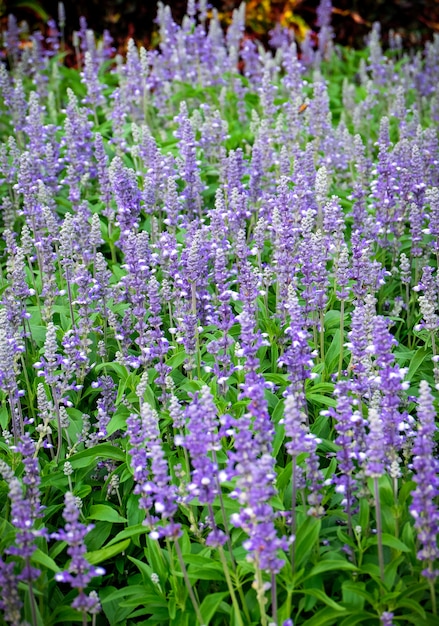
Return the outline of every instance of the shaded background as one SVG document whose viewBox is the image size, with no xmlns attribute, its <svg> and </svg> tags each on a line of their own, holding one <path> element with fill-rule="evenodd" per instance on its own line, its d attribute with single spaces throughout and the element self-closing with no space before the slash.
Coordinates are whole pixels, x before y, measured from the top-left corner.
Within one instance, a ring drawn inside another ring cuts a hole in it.
<svg viewBox="0 0 439 626">
<path fill-rule="evenodd" d="M 384 45 L 388 31 L 392 29 L 401 35 L 405 47 L 419 46 L 439 31 L 439 0 L 333 0 L 332 22 L 336 41 L 341 44 L 359 47 L 364 46 L 364 39 L 374 21 L 381 21 Z M 119 51 L 123 51 L 128 38 L 132 37 L 139 43 L 150 45 L 154 43 L 156 2 L 148 0 L 66 0 L 64 4 L 66 15 L 66 35 L 68 40 L 79 25 L 79 16 L 86 16 L 88 27 L 99 33 L 109 30 Z M 315 28 L 317 0 L 247 0 L 247 35 L 268 41 L 268 33 L 281 18 L 289 11 L 291 28 L 304 23 L 311 29 Z M 48 17 L 58 19 L 58 0 L 0 0 L 0 15 L 4 30 L 8 13 L 13 13 L 19 21 L 26 20 L 32 30 L 46 27 Z M 239 0 L 211 0 L 210 4 L 221 12 L 222 20 L 226 26 L 233 9 L 239 5 Z M 186 0 L 168 0 L 175 19 L 180 22 L 185 12 Z"/>
</svg>

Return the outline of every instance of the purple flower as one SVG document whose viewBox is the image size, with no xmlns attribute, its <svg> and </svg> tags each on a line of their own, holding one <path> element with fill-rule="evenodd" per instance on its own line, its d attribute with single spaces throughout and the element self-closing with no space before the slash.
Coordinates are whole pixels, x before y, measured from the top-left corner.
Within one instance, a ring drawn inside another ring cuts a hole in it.
<svg viewBox="0 0 439 626">
<path fill-rule="evenodd" d="M 418 559 L 427 566 L 422 572 L 425 577 L 435 579 L 439 574 L 439 570 L 434 568 L 434 561 L 439 558 L 439 549 L 437 543 L 437 538 L 439 534 L 439 509 L 436 500 L 439 493 L 439 462 L 434 453 L 434 437 L 437 429 L 435 423 L 436 413 L 430 388 L 427 382 L 422 380 L 420 384 L 420 391 L 417 412 L 419 422 L 413 449 L 414 458 L 412 463 L 414 472 L 413 479 L 416 485 L 410 507 L 410 511 L 415 520 L 414 524 L 417 534 L 420 548 L 417 554 Z"/>
<path fill-rule="evenodd" d="M 72 607 L 84 612 L 95 613 L 98 609 L 98 603 L 95 594 L 85 594 L 85 589 L 94 576 L 102 576 L 105 572 L 104 568 L 92 566 L 85 557 L 86 550 L 86 546 L 84 542 L 86 536 L 94 526 L 93 524 L 85 525 L 79 521 L 80 511 L 77 498 L 70 492 L 66 492 L 64 500 L 65 504 L 63 513 L 63 517 L 66 523 L 64 529 L 52 534 L 52 538 L 66 542 L 67 546 L 67 552 L 71 558 L 69 565 L 67 570 L 55 574 L 55 579 L 59 582 L 69 583 L 73 589 L 77 589 L 80 592 L 73 602 Z"/>
<path fill-rule="evenodd" d="M 23 604 L 19 596 L 18 589 L 18 579 L 14 572 L 14 562 L 4 562 L 0 556 L 0 588 L 2 592 L 0 599 L 0 608 L 3 612 L 3 617 L 5 621 L 13 626 L 18 626 L 22 624 L 21 617 L 21 611 Z"/>
<path fill-rule="evenodd" d="M 389 611 L 385 611 L 380 615 L 380 619 L 382 626 L 393 626 L 394 622 L 393 621 L 394 613 Z"/>
<path fill-rule="evenodd" d="M 177 492 L 175 485 L 171 484 L 171 480 L 168 470 L 168 464 L 163 450 L 158 423 L 158 414 L 146 403 L 142 403 L 140 415 L 131 414 L 127 420 L 127 432 L 131 447 L 129 453 L 132 457 L 131 464 L 134 474 L 135 485 L 134 493 L 142 495 L 138 503 L 147 513 L 145 524 L 152 528 L 152 537 L 166 536 L 177 537 L 179 533 L 179 525 L 174 522 L 173 518 L 177 510 L 176 496 Z M 156 526 L 160 518 L 165 525 Z"/>
<path fill-rule="evenodd" d="M 188 490 L 198 498 L 201 504 L 212 503 L 218 492 L 217 476 L 218 470 L 215 453 L 222 448 L 219 432 L 219 420 L 216 407 L 209 389 L 205 384 L 199 393 L 192 399 L 185 412 L 188 434 L 184 437 L 183 446 L 188 450 L 193 468 L 191 476 L 192 480 Z"/>
<path fill-rule="evenodd" d="M 22 482 L 15 476 L 7 465 L 3 463 L 0 464 L 0 471 L 9 485 L 9 496 L 11 503 L 11 522 L 16 530 L 14 544 L 6 549 L 6 554 L 17 556 L 24 560 L 24 565 L 18 575 L 17 580 L 25 581 L 30 584 L 39 577 L 40 571 L 30 565 L 30 560 L 36 548 L 35 538 L 46 536 L 47 532 L 44 527 L 36 528 L 36 520 L 42 516 L 42 508 L 40 502 L 39 488 L 40 480 L 38 461 L 35 457 L 35 444 L 27 433 L 21 439 L 16 447 L 17 451 L 21 454 L 24 466 L 24 471 Z M 5 570 L 5 575 L 9 574 Z"/>
</svg>

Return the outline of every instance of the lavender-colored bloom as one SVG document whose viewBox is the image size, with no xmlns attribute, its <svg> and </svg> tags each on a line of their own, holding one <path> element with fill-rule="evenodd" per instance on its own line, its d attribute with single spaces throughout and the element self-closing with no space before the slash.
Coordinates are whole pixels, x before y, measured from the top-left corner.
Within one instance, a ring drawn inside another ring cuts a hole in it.
<svg viewBox="0 0 439 626">
<path fill-rule="evenodd" d="M 365 439 L 365 475 L 374 478 L 378 478 L 384 474 L 384 464 L 386 449 L 384 444 L 383 430 L 383 426 L 381 418 L 378 412 L 375 408 L 370 408 L 368 417 L 369 425 L 369 431 Z"/>
<path fill-rule="evenodd" d="M 30 584 L 39 577 L 41 571 L 31 566 L 30 560 L 36 548 L 35 538 L 47 535 L 44 527 L 36 529 L 36 520 L 42 516 L 42 508 L 40 502 L 39 488 L 40 480 L 38 461 L 35 457 L 35 444 L 27 433 L 20 440 L 16 447 L 22 456 L 24 466 L 23 485 L 7 466 L 3 465 L 0 470 L 9 485 L 9 496 L 11 503 L 11 521 L 16 530 L 14 544 L 7 549 L 5 553 L 20 557 L 25 561 L 17 578 Z"/>
<path fill-rule="evenodd" d="M 420 547 L 416 557 L 427 566 L 421 573 L 428 578 L 435 579 L 439 574 L 439 570 L 434 568 L 434 561 L 439 558 L 439 549 L 437 543 L 437 539 L 439 532 L 439 509 L 435 501 L 439 493 L 439 464 L 434 452 L 434 437 L 437 429 L 435 424 L 436 412 L 433 403 L 433 398 L 428 383 L 423 380 L 420 384 L 420 391 L 417 412 L 419 422 L 413 449 L 414 458 L 412 463 L 414 472 L 413 479 L 416 485 L 410 507 L 410 511 L 415 520 L 415 526 Z"/>
<path fill-rule="evenodd" d="M 194 397 L 186 409 L 185 413 L 188 434 L 183 438 L 183 445 L 188 451 L 193 469 L 191 473 L 191 481 L 188 487 L 189 493 L 197 498 L 201 504 L 207 504 L 211 506 L 219 491 L 218 472 L 218 465 L 216 457 L 216 452 L 221 449 L 221 439 L 219 417 L 212 396 L 208 387 L 204 386 L 200 392 Z M 211 529 L 216 531 L 214 518 L 210 521 L 215 528 Z M 215 537 L 218 538 L 218 531 Z"/>
<path fill-rule="evenodd" d="M 24 349 L 22 342 L 14 332 L 8 317 L 6 308 L 0 307 L 0 387 L 7 393 L 11 411 L 12 427 L 14 434 L 14 440 L 17 444 L 19 435 L 23 433 L 23 418 L 21 410 L 20 396 L 23 395 L 18 386 L 17 377 L 19 370 L 18 360 Z"/>
<path fill-rule="evenodd" d="M 131 463 L 134 473 L 135 486 L 134 493 L 142 495 L 138 504 L 148 513 L 144 524 L 151 528 L 154 538 L 161 536 L 179 537 L 179 525 L 174 522 L 173 518 L 177 510 L 176 496 L 177 492 L 175 485 L 171 484 L 167 463 L 162 446 L 157 413 L 146 403 L 142 403 L 140 415 L 131 414 L 127 420 L 127 432 L 131 447 L 129 453 L 132 458 Z M 161 526 L 156 526 L 160 519 L 165 523 Z"/>
<path fill-rule="evenodd" d="M 117 394 L 116 386 L 113 380 L 110 376 L 103 376 L 98 378 L 95 384 L 92 384 L 93 387 L 99 387 L 101 391 L 100 397 L 97 402 L 97 431 L 91 435 L 89 441 L 91 442 L 87 445 L 94 445 L 107 436 L 107 427 L 116 408 L 115 402 Z"/>
<path fill-rule="evenodd" d="M 179 126 L 174 135 L 179 139 L 180 157 L 177 162 L 178 163 L 180 176 L 184 183 L 183 197 L 185 201 L 186 210 L 189 218 L 192 219 L 197 215 L 201 215 L 201 193 L 203 189 L 197 158 L 196 150 L 198 143 L 195 138 L 195 132 L 189 117 L 187 104 L 183 101 L 180 106 L 180 110 L 179 114 L 175 119 Z"/>
<path fill-rule="evenodd" d="M 249 538 L 243 545 L 257 568 L 275 573 L 281 570 L 283 562 L 277 555 L 278 550 L 287 548 L 285 538 L 278 538 L 274 524 L 274 514 L 272 508 L 268 503 L 269 498 L 275 493 L 273 482 L 275 475 L 273 458 L 271 454 L 273 427 L 268 413 L 266 401 L 264 397 L 264 380 L 257 370 L 259 363 L 256 355 L 262 339 L 254 327 L 254 320 L 245 307 L 238 319 L 241 325 L 241 353 L 245 358 L 246 375 L 240 398 L 249 398 L 248 411 L 234 423 L 235 452 L 230 452 L 228 474 L 236 477 L 236 488 L 231 495 L 239 500 L 242 507 L 240 513 L 234 514 L 231 519 L 232 524 L 245 530 Z"/>
<path fill-rule="evenodd" d="M 434 238 L 431 243 L 437 257 L 439 257 L 439 187 L 434 187 L 426 190 L 426 200 L 429 204 L 429 210 L 427 210 L 428 228 L 425 232 Z"/>
<path fill-rule="evenodd" d="M 373 342 L 365 350 L 373 356 L 374 371 L 370 371 L 370 390 L 374 395 L 378 394 L 380 417 L 385 445 L 387 458 L 392 462 L 397 459 L 398 453 L 404 446 L 411 435 L 411 425 L 408 416 L 400 412 L 402 392 L 407 388 L 408 384 L 403 382 L 405 371 L 394 363 L 395 359 L 391 349 L 398 343 L 389 330 L 387 319 L 376 315 L 372 320 L 371 338 Z"/>
<path fill-rule="evenodd" d="M 11 624 L 11 626 L 21 626 L 22 622 L 21 617 L 21 610 L 23 605 L 18 592 L 18 579 L 14 571 L 14 562 L 4 562 L 0 556 L 0 588 L 2 592 L 0 599 L 0 608 L 3 612 L 3 617 L 6 623 Z"/>
<path fill-rule="evenodd" d="M 105 96 L 103 95 L 104 85 L 99 80 L 98 75 L 99 65 L 94 61 L 90 51 L 86 51 L 84 57 L 84 65 L 83 70 L 81 73 L 81 82 L 85 85 L 87 92 L 86 98 L 85 98 L 83 103 L 90 104 L 95 108 L 105 104 Z"/>
<path fill-rule="evenodd" d="M 380 615 L 380 619 L 382 626 L 393 626 L 394 624 L 393 620 L 394 614 L 394 613 L 389 611 L 385 611 Z"/>
<path fill-rule="evenodd" d="M 310 506 L 307 514 L 319 517 L 324 512 L 321 503 L 323 496 L 321 489 L 323 480 L 319 467 L 318 457 L 316 452 L 316 448 L 319 441 L 309 430 L 309 428 L 306 424 L 306 414 L 302 407 L 302 398 L 298 398 L 295 394 L 292 393 L 287 395 L 285 402 L 284 415 L 282 422 L 285 427 L 285 433 L 289 440 L 285 446 L 288 453 L 293 457 L 298 457 L 301 453 L 306 453 L 306 463 L 308 470 L 309 487 L 308 502 Z"/>
<path fill-rule="evenodd" d="M 66 108 L 66 117 L 64 123 L 64 133 L 62 145 L 65 147 L 65 154 L 64 159 L 67 164 L 67 172 L 63 182 L 69 186 L 69 198 L 74 204 L 80 201 L 80 184 L 84 175 L 89 174 L 93 174 L 92 161 L 92 124 L 88 119 L 87 114 L 87 110 L 80 107 L 76 96 L 71 89 L 67 89 L 68 100 L 68 104 Z"/>
<path fill-rule="evenodd" d="M 348 513 L 352 511 L 357 489 L 357 480 L 355 476 L 357 465 L 361 460 L 364 446 L 364 430 L 365 422 L 358 408 L 358 400 L 351 395 L 349 391 L 350 386 L 349 381 L 338 381 L 334 391 L 337 401 L 337 407 L 328 409 L 329 414 L 335 421 L 335 427 L 337 434 L 335 442 L 339 448 L 337 452 L 338 467 L 341 473 L 332 479 L 336 487 L 336 492 L 343 495 L 342 505 Z"/>
<path fill-rule="evenodd" d="M 64 529 L 52 534 L 52 538 L 67 542 L 67 552 L 71 558 L 68 569 L 62 572 L 55 574 L 55 578 L 58 582 L 69 583 L 73 589 L 77 589 L 79 593 L 72 603 L 72 607 L 83 612 L 94 614 L 99 611 L 99 602 L 95 594 L 86 595 L 85 590 L 93 577 L 105 575 L 105 570 L 100 567 L 96 567 L 90 564 L 85 557 L 87 549 L 84 541 L 86 536 L 95 525 L 84 525 L 79 521 L 80 511 L 76 497 L 70 492 L 66 492 L 64 499 L 65 503 L 63 517 L 66 523 Z"/>
<path fill-rule="evenodd" d="M 293 393 L 300 401 L 303 408 L 306 404 L 304 390 L 306 380 L 311 377 L 311 370 L 314 364 L 314 353 L 311 349 L 309 343 L 309 334 L 306 328 L 305 317 L 305 312 L 299 302 L 298 297 L 293 286 L 291 284 L 288 291 L 288 299 L 285 306 L 289 316 L 289 324 L 285 331 L 285 335 L 289 338 L 290 342 L 285 349 L 284 354 L 279 358 L 278 365 L 285 365 L 290 383 L 287 393 Z"/>
<path fill-rule="evenodd" d="M 121 157 L 115 157 L 111 163 L 109 170 L 109 176 L 117 208 L 117 224 L 120 228 L 121 232 L 121 238 L 125 238 L 129 233 L 138 228 L 140 211 L 140 192 L 135 172 L 131 169 L 124 166 Z"/>
<path fill-rule="evenodd" d="M 417 330 L 424 328 L 430 332 L 435 333 L 439 325 L 439 316 L 436 312 L 438 308 L 438 301 L 439 287 L 435 279 L 434 274 L 435 268 L 428 266 L 424 266 L 420 283 L 413 289 L 416 291 L 423 291 L 423 295 L 418 296 L 419 305 L 422 315 L 422 319 L 415 328 Z"/>
<path fill-rule="evenodd" d="M 333 31 L 331 27 L 331 22 L 332 4 L 331 0 L 321 0 L 317 8 L 317 20 L 316 24 L 320 28 L 318 40 L 318 49 L 323 58 L 330 59 L 331 45 L 331 41 L 333 37 Z"/>
</svg>

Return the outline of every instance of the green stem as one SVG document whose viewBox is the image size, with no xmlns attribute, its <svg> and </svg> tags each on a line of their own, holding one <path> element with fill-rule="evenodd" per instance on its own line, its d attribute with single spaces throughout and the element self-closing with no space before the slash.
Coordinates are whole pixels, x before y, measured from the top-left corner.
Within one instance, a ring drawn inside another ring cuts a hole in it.
<svg viewBox="0 0 439 626">
<path fill-rule="evenodd" d="M 290 551 L 291 569 L 294 576 L 295 560 L 295 542 L 296 526 L 297 522 L 296 517 L 296 501 L 297 495 L 296 472 L 296 468 L 297 460 L 295 456 L 293 456 L 292 461 L 292 497 L 291 520 L 291 538 Z"/>
<path fill-rule="evenodd" d="M 227 584 L 235 611 L 235 615 L 238 626 L 244 626 L 242 619 L 240 610 L 234 590 L 227 562 L 225 556 L 223 547 L 219 545 L 218 550 L 220 558 L 223 568 Z"/>
<path fill-rule="evenodd" d="M 382 537 L 382 522 L 380 501 L 379 492 L 378 477 L 374 477 L 373 482 L 374 486 L 375 500 L 376 517 L 377 535 L 377 539 L 378 555 L 380 575 L 382 581 L 384 584 L 384 559 Z"/>
<path fill-rule="evenodd" d="M 338 375 L 338 380 L 340 379 L 343 365 L 344 349 L 344 307 L 345 303 L 343 299 L 341 302 L 340 315 L 340 343 L 339 352 Z"/>
<path fill-rule="evenodd" d="M 271 588 L 272 610 L 272 619 L 274 626 L 277 626 L 278 622 L 277 617 L 277 591 L 276 576 L 274 572 L 272 572 L 271 575 Z"/>
<path fill-rule="evenodd" d="M 179 544 L 177 539 L 175 539 L 174 543 L 177 555 L 182 572 L 185 583 L 187 587 L 188 593 L 192 603 L 198 622 L 200 626 L 204 626 L 204 621 L 201 614 L 200 609 L 191 584 L 189 578 L 186 567 L 184 563 L 183 558 Z"/>
<path fill-rule="evenodd" d="M 324 326 L 324 316 L 323 311 L 320 311 L 319 315 L 320 319 L 319 321 L 320 331 L 320 359 L 323 364 L 325 360 L 324 336 L 325 331 Z"/>
<path fill-rule="evenodd" d="M 262 571 L 260 570 L 258 560 L 255 564 L 256 584 L 256 591 L 257 599 L 260 610 L 261 626 L 267 626 L 267 616 L 265 610 L 265 606 L 266 600 L 263 580 L 262 577 Z"/>
<path fill-rule="evenodd" d="M 428 582 L 430 590 L 431 599 L 432 605 L 432 613 L 437 616 L 437 603 L 435 585 L 435 579 L 429 578 L 428 577 Z M 430 561 L 429 568 L 431 571 L 432 569 L 432 564 Z"/>
<path fill-rule="evenodd" d="M 32 626 L 38 626 L 38 622 L 36 608 L 36 603 L 35 596 L 33 591 L 32 582 L 31 578 L 29 576 L 28 583 L 29 593 L 30 611 L 31 609 Z M 26 560 L 26 568 L 29 572 L 30 568 L 30 557 L 26 557 L 25 562 Z"/>
</svg>

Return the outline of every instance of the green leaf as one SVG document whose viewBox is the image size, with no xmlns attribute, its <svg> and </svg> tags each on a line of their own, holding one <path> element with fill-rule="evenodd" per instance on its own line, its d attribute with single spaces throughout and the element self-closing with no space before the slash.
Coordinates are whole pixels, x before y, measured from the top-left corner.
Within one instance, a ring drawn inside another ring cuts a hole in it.
<svg viewBox="0 0 439 626">
<path fill-rule="evenodd" d="M 416 601 L 409 598 L 404 597 L 397 600 L 396 607 L 399 608 L 406 608 L 410 609 L 415 612 L 419 615 L 424 619 L 426 618 L 426 613 L 422 606 Z"/>
<path fill-rule="evenodd" d="M 358 568 L 350 562 L 341 559 L 339 560 L 329 560 L 327 561 L 323 560 L 316 564 L 312 569 L 306 576 L 304 580 L 322 573 L 330 571 L 358 571 Z"/>
<path fill-rule="evenodd" d="M 128 559 L 133 563 L 134 563 L 139 570 L 146 585 L 151 585 L 151 576 L 153 573 L 153 569 L 145 562 L 133 557 L 129 556 L 128 555 Z"/>
<path fill-rule="evenodd" d="M 358 612 L 356 611 L 355 613 L 351 613 L 348 617 L 342 620 L 337 626 L 355 626 L 356 624 L 360 624 L 364 626 L 367 624 L 374 623 L 377 621 L 377 615 L 366 611 L 362 611 Z"/>
<path fill-rule="evenodd" d="M 86 553 L 85 558 L 93 565 L 98 564 L 119 554 L 127 549 L 130 543 L 130 539 L 127 539 L 111 546 L 106 546 L 98 550 Z"/>
<path fill-rule="evenodd" d="M 382 541 L 383 545 L 391 548 L 400 552 L 410 552 L 410 549 L 402 541 L 391 535 L 387 533 L 382 533 Z M 377 545 L 378 539 L 376 535 L 369 538 L 366 543 L 366 547 Z"/>
<path fill-rule="evenodd" d="M 345 612 L 346 608 L 340 604 L 336 602 L 331 598 L 323 591 L 319 589 L 315 588 L 308 589 L 302 589 L 299 593 L 316 598 L 317 599 L 324 603 L 329 607 L 339 612 Z"/>
<path fill-rule="evenodd" d="M 140 536 L 140 535 L 149 533 L 150 531 L 145 525 L 141 524 L 137 524 L 126 529 L 120 532 L 108 542 L 107 546 L 109 546 L 120 541 L 124 539 Z"/>
<path fill-rule="evenodd" d="M 340 624 L 341 615 L 345 615 L 340 611 L 329 607 L 325 607 L 312 617 L 306 620 L 306 626 L 329 626 L 336 625 Z"/>
<path fill-rule="evenodd" d="M 42 549 L 37 548 L 33 553 L 31 559 L 32 562 L 43 566 L 47 569 L 52 571 L 56 573 L 61 571 L 58 566 L 52 558 L 41 550 Z"/>
<path fill-rule="evenodd" d="M 185 562 L 188 566 L 188 574 L 191 581 L 204 580 L 212 580 L 223 581 L 225 578 L 223 569 L 219 562 L 209 558 L 191 554 L 185 554 L 184 558 Z"/>
<path fill-rule="evenodd" d="M 107 434 L 111 435 L 119 430 L 125 430 L 126 426 L 126 421 L 128 414 L 129 416 L 129 411 L 125 405 L 119 405 L 116 411 L 112 417 L 107 427 Z"/>
<path fill-rule="evenodd" d="M 206 596 L 200 606 L 200 610 L 205 626 L 209 625 L 210 621 L 217 611 L 220 604 L 225 597 L 228 596 L 228 592 L 220 592 L 207 595 Z"/>
<path fill-rule="evenodd" d="M 92 505 L 87 519 L 116 523 L 126 523 L 127 519 L 119 514 L 112 506 L 99 504 L 97 505 Z"/>
<path fill-rule="evenodd" d="M 36 14 L 36 15 L 45 22 L 49 21 L 50 16 L 45 10 L 43 6 L 38 2 L 31 0 L 19 0 L 14 3 L 14 8 L 22 8 L 30 10 Z"/>
<path fill-rule="evenodd" d="M 101 603 L 108 602 L 112 602 L 116 601 L 119 602 L 124 599 L 128 596 L 134 595 L 139 598 L 139 602 L 143 595 L 150 592 L 150 590 L 148 587 L 141 585 L 130 585 L 121 589 L 114 589 L 110 594 L 106 595 L 105 600 Z M 134 562 L 137 559 L 132 559 L 131 557 L 127 557 Z"/>
<path fill-rule="evenodd" d="M 312 393 L 307 393 L 306 395 L 306 399 L 311 403 L 322 404 L 326 406 L 335 407 L 336 405 L 336 401 L 333 397 L 325 396 L 320 394 Z"/>
<path fill-rule="evenodd" d="M 106 369 L 113 370 L 117 375 L 118 379 L 123 380 L 127 379 L 129 375 L 127 368 L 123 365 L 119 363 L 115 362 L 107 362 L 96 365 L 94 369 L 97 374 L 102 370 L 108 370 Z"/>
<path fill-rule="evenodd" d="M 154 572 L 158 575 L 162 584 L 166 582 L 169 576 L 169 568 L 167 560 L 164 557 L 165 552 L 160 546 L 156 540 L 152 539 L 147 534 L 146 539 L 147 546 L 145 549 L 145 555 Z"/>
<path fill-rule="evenodd" d="M 296 553 L 296 567 L 299 568 L 308 558 L 310 553 L 317 541 L 319 536 L 321 525 L 321 520 L 313 517 L 307 517 L 303 523 L 298 528 L 296 538 L 295 555 Z"/>
<path fill-rule="evenodd" d="M 170 367 L 171 367 L 172 370 L 176 369 L 182 365 L 187 357 L 185 350 L 184 349 L 174 354 L 173 355 L 173 356 L 166 360 L 166 365 Z"/>
<path fill-rule="evenodd" d="M 375 603 L 374 602 L 373 595 L 366 591 L 364 583 L 357 581 L 345 581 L 342 583 L 343 595 L 344 600 L 345 598 L 345 592 L 365 599 L 371 604 Z"/>
<path fill-rule="evenodd" d="M 109 444 L 99 444 L 92 447 L 73 455 L 73 456 L 68 459 L 74 468 L 82 468 L 87 467 L 97 461 L 99 457 L 115 460 L 122 462 L 125 461 L 126 453 L 121 449 Z"/>
<path fill-rule="evenodd" d="M 415 374 L 423 362 L 426 357 L 432 353 L 423 347 L 417 350 L 415 354 L 411 359 L 406 379 L 410 381 L 412 380 Z"/>
</svg>

